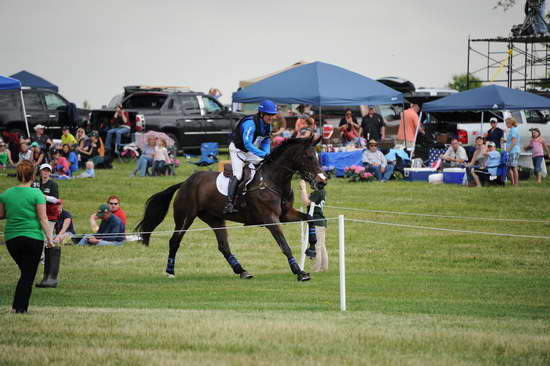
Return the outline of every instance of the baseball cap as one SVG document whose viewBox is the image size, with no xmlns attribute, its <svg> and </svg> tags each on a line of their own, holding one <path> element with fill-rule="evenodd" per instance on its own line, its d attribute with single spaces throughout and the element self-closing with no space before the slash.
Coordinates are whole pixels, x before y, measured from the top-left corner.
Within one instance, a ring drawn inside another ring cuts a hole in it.
<svg viewBox="0 0 550 366">
<path fill-rule="evenodd" d="M 42 165 L 41 163 L 39 170 L 48 169 L 51 171 L 49 172 L 53 171 L 51 165 L 47 163 L 43 163 Z"/>
<path fill-rule="evenodd" d="M 34 130 L 41 129 L 45 129 L 45 126 L 41 124 L 36 124 L 38 125 L 34 126 Z"/>
<path fill-rule="evenodd" d="M 490 117 L 490 122 L 498 122 L 498 119 L 496 117 L 492 117 L 491 119 Z"/>
<path fill-rule="evenodd" d="M 106 204 L 101 204 L 98 209 L 97 213 L 96 214 L 98 218 L 103 218 L 106 212 L 111 212 L 109 208 Z"/>
<path fill-rule="evenodd" d="M 90 136 L 97 137 L 98 137 L 98 133 L 96 131 L 92 131 L 90 134 Z"/>
<path fill-rule="evenodd" d="M 33 147 L 37 147 L 41 146 L 37 143 L 39 142 L 34 141 L 36 142 L 32 142 L 30 146 Z"/>
<path fill-rule="evenodd" d="M 495 147 L 496 145 L 494 142 L 490 141 L 488 141 L 487 144 L 487 146 L 490 146 Z"/>
</svg>

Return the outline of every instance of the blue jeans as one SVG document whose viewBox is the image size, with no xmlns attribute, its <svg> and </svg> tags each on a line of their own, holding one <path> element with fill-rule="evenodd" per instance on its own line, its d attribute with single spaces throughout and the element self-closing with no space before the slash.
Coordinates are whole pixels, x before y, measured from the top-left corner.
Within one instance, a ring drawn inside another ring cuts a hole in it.
<svg viewBox="0 0 550 366">
<path fill-rule="evenodd" d="M 395 166 L 392 164 L 386 165 L 386 169 L 382 175 L 381 171 L 381 167 L 379 166 L 375 166 L 369 165 L 367 169 L 374 174 L 379 181 L 385 181 L 389 180 L 392 175 Z"/>
<path fill-rule="evenodd" d="M 166 161 L 162 160 L 157 160 L 153 162 L 153 171 L 152 175 L 154 176 L 161 175 L 166 164 Z"/>
<path fill-rule="evenodd" d="M 122 246 L 124 243 L 124 241 L 113 241 L 101 240 L 94 246 Z M 88 238 L 93 237 L 95 236 L 93 235 L 88 234 L 83 237 L 78 244 L 79 246 L 83 246 L 90 245 L 88 242 Z"/>
<path fill-rule="evenodd" d="M 118 149 L 121 143 L 121 136 L 130 133 L 130 128 L 124 127 L 120 127 L 118 128 L 114 128 L 107 131 L 106 139 L 105 144 L 105 149 L 110 151 L 111 149 L 112 135 L 116 133 L 115 142 L 115 151 L 118 151 Z"/>
<path fill-rule="evenodd" d="M 146 175 L 147 167 L 153 163 L 153 158 L 147 156 L 141 155 L 137 162 L 137 165 L 136 170 L 139 174 L 139 175 L 143 177 Z"/>
</svg>

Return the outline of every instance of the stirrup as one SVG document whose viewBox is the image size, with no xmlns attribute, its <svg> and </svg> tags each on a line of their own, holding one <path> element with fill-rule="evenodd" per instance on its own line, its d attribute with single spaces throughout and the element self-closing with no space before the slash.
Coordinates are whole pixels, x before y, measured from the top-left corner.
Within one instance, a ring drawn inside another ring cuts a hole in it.
<svg viewBox="0 0 550 366">
<path fill-rule="evenodd" d="M 238 212 L 238 211 L 234 206 L 232 202 L 228 202 L 230 203 L 227 203 L 222 212 L 223 214 L 227 214 L 234 213 Z"/>
</svg>

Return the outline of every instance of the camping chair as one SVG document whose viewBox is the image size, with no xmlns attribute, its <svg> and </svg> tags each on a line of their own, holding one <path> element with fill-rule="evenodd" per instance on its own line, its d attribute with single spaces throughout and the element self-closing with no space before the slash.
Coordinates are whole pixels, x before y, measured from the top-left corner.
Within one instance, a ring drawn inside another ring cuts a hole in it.
<svg viewBox="0 0 550 366">
<path fill-rule="evenodd" d="M 496 179 L 492 179 L 491 175 L 485 171 L 480 171 L 476 170 L 475 172 L 480 179 L 482 185 L 504 185 L 506 181 L 507 177 L 507 168 L 508 156 L 509 158 L 508 152 L 504 151 L 501 154 L 500 162 L 497 167 L 497 172 Z M 487 168 L 495 168 L 493 166 Z"/>
<path fill-rule="evenodd" d="M 219 144 L 216 142 L 208 142 L 206 143 L 202 143 L 200 148 L 201 154 L 199 160 L 195 161 L 188 160 L 189 163 L 194 164 L 200 166 L 208 166 L 212 164 L 219 162 L 217 158 L 219 151 Z M 188 155 L 185 157 L 189 157 Z"/>
</svg>

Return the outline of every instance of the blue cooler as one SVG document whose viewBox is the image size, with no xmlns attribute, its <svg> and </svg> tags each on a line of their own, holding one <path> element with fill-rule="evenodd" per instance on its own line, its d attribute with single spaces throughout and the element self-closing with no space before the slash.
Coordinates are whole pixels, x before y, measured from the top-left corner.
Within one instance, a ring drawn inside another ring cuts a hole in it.
<svg viewBox="0 0 550 366">
<path fill-rule="evenodd" d="M 464 168 L 445 168 L 447 169 L 443 169 L 443 180 L 445 184 L 463 184 L 464 179 L 466 173 Z"/>
<path fill-rule="evenodd" d="M 430 175 L 433 174 L 437 173 L 437 170 L 432 168 L 405 168 L 404 171 L 404 176 L 405 180 L 410 181 L 424 181 L 428 182 L 429 178 Z"/>
</svg>

